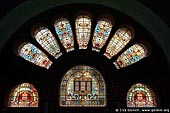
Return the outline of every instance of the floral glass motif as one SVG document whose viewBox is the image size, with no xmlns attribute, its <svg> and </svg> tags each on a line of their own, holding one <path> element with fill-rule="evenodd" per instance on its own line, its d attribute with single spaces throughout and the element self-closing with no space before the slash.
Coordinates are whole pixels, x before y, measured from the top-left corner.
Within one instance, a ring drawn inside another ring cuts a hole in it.
<svg viewBox="0 0 170 113">
<path fill-rule="evenodd" d="M 52 61 L 48 58 L 46 54 L 42 52 L 42 51 L 32 44 L 28 42 L 29 43 L 24 43 L 20 45 L 20 47 L 18 51 L 19 55 L 20 56 L 26 60 L 32 63 L 41 67 L 43 67 L 49 69 L 52 64 Z"/>
<path fill-rule="evenodd" d="M 129 90 L 127 94 L 127 107 L 157 107 L 156 101 L 155 98 L 156 98 L 152 90 L 145 85 L 140 83 L 136 83 L 138 84 L 134 84 Z"/>
<path fill-rule="evenodd" d="M 126 28 L 119 28 L 115 33 L 109 43 L 106 49 L 106 52 L 103 54 L 109 59 L 110 59 L 115 55 L 119 53 L 125 46 L 132 38 L 131 36 L 131 32 Z"/>
<path fill-rule="evenodd" d="M 106 42 L 108 38 L 112 28 L 112 24 L 111 21 L 105 18 L 101 18 L 103 19 L 100 19 L 97 23 L 94 33 L 92 41 L 93 47 L 92 45 L 92 50 L 98 52 L 99 52 L 102 47 L 103 47 Z"/>
<path fill-rule="evenodd" d="M 87 49 L 87 45 L 88 45 L 90 39 L 91 29 L 91 18 L 86 15 L 82 15 L 77 17 L 75 22 L 77 41 L 79 45 L 79 49 Z"/>
<path fill-rule="evenodd" d="M 106 104 L 106 89 L 104 80 L 99 72 L 95 69 L 91 67 L 87 66 L 77 66 L 75 67 L 74 67 L 65 74 L 61 82 L 60 89 L 60 106 L 75 107 L 104 107 Z"/>
<path fill-rule="evenodd" d="M 132 46 L 120 55 L 117 60 L 113 63 L 116 67 L 118 69 L 129 66 L 130 65 L 139 61 L 145 57 L 147 56 L 147 51 L 144 45 L 142 44 L 136 44 Z"/>
<path fill-rule="evenodd" d="M 28 83 L 23 83 L 19 85 L 12 90 L 9 96 L 8 105 L 8 107 L 38 107 L 38 103 L 39 99 L 38 93 L 34 86 Z"/>
<path fill-rule="evenodd" d="M 74 49 L 74 43 L 73 34 L 69 21 L 65 18 L 61 18 L 57 20 L 56 20 L 54 25 L 55 29 L 56 32 L 62 44 L 65 48 L 67 52 L 75 50 Z"/>
<path fill-rule="evenodd" d="M 56 58 L 56 59 L 62 55 L 61 51 L 60 53 L 60 48 L 56 40 L 53 35 L 48 28 L 44 27 L 41 27 L 37 29 L 34 33 L 34 37 L 39 44 L 50 54 Z"/>
</svg>

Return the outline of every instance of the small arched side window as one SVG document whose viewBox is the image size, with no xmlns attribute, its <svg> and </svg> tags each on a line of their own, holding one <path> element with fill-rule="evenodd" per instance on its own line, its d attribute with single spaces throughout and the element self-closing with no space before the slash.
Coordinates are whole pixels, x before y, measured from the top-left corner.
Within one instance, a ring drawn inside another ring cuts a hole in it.
<svg viewBox="0 0 170 113">
<path fill-rule="evenodd" d="M 38 107 L 39 97 L 38 93 L 36 89 L 32 84 L 27 83 L 24 83 L 20 84 L 13 88 L 9 96 L 9 98 L 7 107 Z"/>
<path fill-rule="evenodd" d="M 149 86 L 139 83 L 138 83 L 136 84 L 135 84 L 131 87 L 127 93 L 127 107 L 157 107 L 156 98 L 155 94 L 154 93 L 150 87 L 149 89 Z"/>
</svg>

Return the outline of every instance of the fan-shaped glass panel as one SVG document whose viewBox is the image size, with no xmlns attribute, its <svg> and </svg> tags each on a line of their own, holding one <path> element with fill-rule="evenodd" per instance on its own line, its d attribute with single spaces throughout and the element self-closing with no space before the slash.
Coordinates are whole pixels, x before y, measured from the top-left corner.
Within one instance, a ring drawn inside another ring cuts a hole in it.
<svg viewBox="0 0 170 113">
<path fill-rule="evenodd" d="M 28 83 L 23 83 L 19 85 L 18 85 L 14 88 L 13 89 L 10 94 L 9 97 L 8 103 L 8 107 L 38 107 L 38 103 L 39 99 L 38 93 L 34 86 Z"/>
<path fill-rule="evenodd" d="M 26 60 L 32 63 L 41 67 L 43 67 L 49 69 L 52 63 L 52 61 L 48 58 L 46 54 L 42 52 L 42 51 L 32 44 L 30 43 L 25 43 L 21 44 L 18 50 L 18 55 L 25 59 Z"/>
<path fill-rule="evenodd" d="M 143 84 L 139 83 L 135 84 L 129 89 L 129 90 L 127 94 L 127 107 L 155 107 L 157 106 L 155 98 L 156 98 L 152 90 L 147 86 Z"/>
<path fill-rule="evenodd" d="M 103 54 L 109 59 L 110 59 L 115 55 L 119 53 L 125 46 L 132 38 L 131 36 L 131 32 L 126 28 L 119 28 L 115 33 L 109 43 L 106 49 L 106 52 Z"/>
<path fill-rule="evenodd" d="M 66 18 L 61 18 L 57 20 L 56 19 L 54 26 L 57 34 L 62 44 L 65 48 L 67 52 L 75 50 L 74 49 L 74 43 L 73 34 L 70 23 Z"/>
<path fill-rule="evenodd" d="M 79 49 L 87 49 L 87 45 L 88 45 L 90 39 L 91 29 L 91 18 L 89 16 L 85 15 L 80 15 L 82 16 L 78 16 L 76 19 L 75 23 L 76 31 L 76 35 L 77 41 L 79 45 Z"/>
<path fill-rule="evenodd" d="M 56 40 L 51 32 L 48 28 L 44 27 L 41 27 L 37 29 L 34 33 L 34 37 L 39 44 L 51 55 L 55 57 L 56 59 L 62 55 L 61 51 L 60 53 L 60 48 Z"/>
<path fill-rule="evenodd" d="M 92 45 L 92 50 L 99 52 L 102 47 L 103 47 L 107 40 L 111 31 L 112 27 L 112 22 L 109 20 L 105 18 L 101 18 L 103 19 L 100 19 L 97 23 L 94 33 L 92 41 L 93 47 Z"/>
<path fill-rule="evenodd" d="M 148 52 L 146 48 L 143 44 L 136 44 L 132 46 L 120 55 L 117 60 L 113 63 L 116 67 L 118 69 L 125 67 L 126 67 L 141 60 L 142 59 L 147 56 Z"/>
</svg>

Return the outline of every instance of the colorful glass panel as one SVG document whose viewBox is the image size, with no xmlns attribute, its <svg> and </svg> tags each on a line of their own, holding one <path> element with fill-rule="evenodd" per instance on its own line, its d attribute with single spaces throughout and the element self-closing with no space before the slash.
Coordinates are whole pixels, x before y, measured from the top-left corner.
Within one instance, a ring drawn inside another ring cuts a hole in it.
<svg viewBox="0 0 170 113">
<path fill-rule="evenodd" d="M 156 101 L 155 98 L 156 98 L 152 90 L 145 85 L 140 83 L 136 83 L 138 84 L 134 84 L 129 90 L 127 94 L 127 107 L 157 107 Z"/>
<path fill-rule="evenodd" d="M 28 83 L 23 83 L 19 85 L 12 90 L 9 96 L 8 105 L 8 107 L 38 107 L 38 103 L 39 99 L 38 93 L 34 86 Z"/>
<path fill-rule="evenodd" d="M 99 72 L 95 69 L 91 67 L 87 66 L 78 66 L 74 67 L 65 74 L 61 82 L 60 89 L 60 106 L 79 107 L 93 107 L 98 106 L 96 107 L 101 107 L 106 105 L 106 89 L 104 80 Z"/>
<path fill-rule="evenodd" d="M 41 67 L 43 67 L 49 69 L 52 63 L 52 61 L 46 56 L 48 55 L 45 55 L 42 51 L 32 44 L 30 43 L 23 43 L 22 45 L 21 43 L 19 50 L 18 49 L 19 56 L 20 56 L 26 60 L 32 63 Z"/>
<path fill-rule="evenodd" d="M 75 50 L 74 49 L 74 42 L 72 30 L 69 22 L 66 18 L 61 18 L 57 20 L 56 19 L 54 26 L 57 34 L 62 44 L 65 48 L 67 52 Z"/>
<path fill-rule="evenodd" d="M 60 53 L 60 48 L 56 40 L 53 35 L 48 28 L 44 27 L 41 27 L 37 29 L 34 34 L 34 37 L 39 44 L 50 54 L 56 58 L 56 59 L 62 55 L 61 51 Z"/>
<path fill-rule="evenodd" d="M 111 21 L 105 18 L 103 18 L 98 21 L 95 29 L 94 34 L 92 41 L 93 47 L 92 45 L 92 50 L 99 52 L 102 47 L 103 47 L 106 42 L 108 38 L 112 28 L 112 24 Z"/>
<path fill-rule="evenodd" d="M 86 15 L 80 15 L 82 16 L 78 16 L 76 19 L 75 23 L 76 31 L 76 35 L 77 41 L 79 45 L 79 49 L 87 49 L 87 46 L 89 42 L 91 31 L 91 18 Z"/>
<path fill-rule="evenodd" d="M 115 33 L 109 43 L 106 49 L 106 52 L 103 54 L 109 59 L 110 59 L 115 55 L 119 53 L 125 46 L 132 38 L 131 36 L 131 32 L 126 28 L 119 28 Z"/>
<path fill-rule="evenodd" d="M 147 51 L 144 45 L 142 44 L 136 44 L 132 46 L 120 55 L 117 60 L 113 63 L 116 67 L 118 69 L 129 66 L 130 65 L 139 61 L 145 57 L 147 56 Z"/>
</svg>

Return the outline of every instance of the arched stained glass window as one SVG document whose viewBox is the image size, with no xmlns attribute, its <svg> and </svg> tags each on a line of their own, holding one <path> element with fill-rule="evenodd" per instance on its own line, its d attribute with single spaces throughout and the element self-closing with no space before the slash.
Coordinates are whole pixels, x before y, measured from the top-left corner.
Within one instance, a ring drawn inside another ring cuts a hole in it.
<svg viewBox="0 0 170 113">
<path fill-rule="evenodd" d="M 76 66 L 69 70 L 64 76 L 61 82 L 60 89 L 60 106 L 79 107 L 101 107 L 106 105 L 106 88 L 104 80 L 102 77 L 102 75 L 95 69 L 91 67 L 87 66 Z"/>
<path fill-rule="evenodd" d="M 132 36 L 130 30 L 129 30 L 126 28 L 119 28 L 115 33 L 109 43 L 106 49 L 106 52 L 103 54 L 109 59 L 110 59 L 115 55 L 119 53 L 125 46 L 132 38 Z"/>
<path fill-rule="evenodd" d="M 75 50 L 74 49 L 74 42 L 73 35 L 70 23 L 69 22 L 66 18 L 61 18 L 57 20 L 56 19 L 54 26 L 57 34 L 62 44 L 65 48 L 67 52 Z"/>
<path fill-rule="evenodd" d="M 118 69 L 129 66 L 130 65 L 137 62 L 147 56 L 148 56 L 149 52 L 148 51 L 144 45 L 140 43 L 139 43 L 137 44 L 136 44 L 132 46 L 120 55 L 117 60 L 113 63 L 116 67 Z"/>
<path fill-rule="evenodd" d="M 135 84 L 129 89 L 129 90 L 127 94 L 127 107 L 157 107 L 157 104 L 155 99 L 156 99 L 155 95 L 151 89 L 147 86 L 143 84 L 139 83 Z"/>
<path fill-rule="evenodd" d="M 113 25 L 111 21 L 109 19 L 105 18 L 102 18 L 98 20 L 94 33 L 92 41 L 93 47 L 92 45 L 92 50 L 95 51 L 99 52 L 102 47 L 103 47 L 107 40 L 111 31 Z"/>
<path fill-rule="evenodd" d="M 23 43 L 19 46 L 18 51 L 18 55 L 25 59 L 26 60 L 32 63 L 34 63 L 34 64 L 39 66 L 42 67 L 49 69 L 52 63 L 52 61 L 46 56 L 48 55 L 44 55 L 46 54 L 42 52 L 42 51 L 32 44 L 28 42 L 27 43 Z"/>
<path fill-rule="evenodd" d="M 87 45 L 88 45 L 90 39 L 91 29 L 91 21 L 92 21 L 90 17 L 86 15 L 81 15 L 77 17 L 75 23 L 76 31 L 76 35 L 77 41 L 79 45 L 79 49 L 87 49 Z"/>
<path fill-rule="evenodd" d="M 60 53 L 60 48 L 56 40 L 53 35 L 48 28 L 44 27 L 39 27 L 38 30 L 37 28 L 33 34 L 33 36 L 40 45 L 50 54 L 56 58 L 56 59 L 62 55 L 61 51 Z"/>
<path fill-rule="evenodd" d="M 14 87 L 9 96 L 8 105 L 6 106 L 11 107 L 38 107 L 38 103 L 39 99 L 38 93 L 34 86 L 28 83 L 23 83 L 19 85 L 18 85 L 15 87 Z"/>
</svg>

